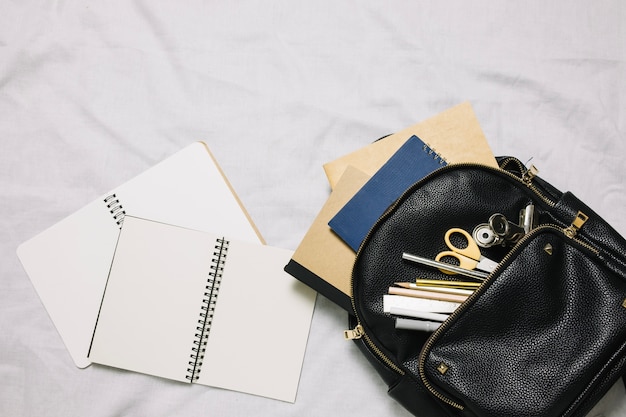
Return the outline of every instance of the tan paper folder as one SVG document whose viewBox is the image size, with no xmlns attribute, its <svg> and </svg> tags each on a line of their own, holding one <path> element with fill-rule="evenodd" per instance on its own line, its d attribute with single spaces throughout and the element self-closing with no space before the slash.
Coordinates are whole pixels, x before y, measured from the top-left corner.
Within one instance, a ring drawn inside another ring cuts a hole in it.
<svg viewBox="0 0 626 417">
<path fill-rule="evenodd" d="M 351 165 L 371 176 L 413 135 L 417 136 L 449 164 L 466 162 L 481 163 L 489 166 L 498 167 L 493 154 L 470 104 L 466 102 L 449 109 L 424 121 L 384 138 L 356 151 L 325 164 L 324 169 L 332 188 L 334 188 L 347 166 Z"/>
<path fill-rule="evenodd" d="M 370 177 L 356 168 L 348 166 L 344 173 L 302 240 L 285 270 L 293 276 L 303 282 L 345 309 L 351 311 L 350 297 L 351 293 L 350 280 L 352 268 L 355 258 L 355 252 L 329 228 L 328 222 Z"/>
<path fill-rule="evenodd" d="M 328 223 L 339 211 L 412 135 L 416 135 L 449 164 L 454 163 L 471 162 L 497 167 L 496 161 L 470 104 L 462 103 L 422 122 L 366 146 L 358 150 L 324 165 L 324 169 L 333 190 L 328 200 L 321 210 L 284 270 L 342 307 L 351 313 L 350 288 L 352 268 L 356 253 L 329 228 Z"/>
</svg>

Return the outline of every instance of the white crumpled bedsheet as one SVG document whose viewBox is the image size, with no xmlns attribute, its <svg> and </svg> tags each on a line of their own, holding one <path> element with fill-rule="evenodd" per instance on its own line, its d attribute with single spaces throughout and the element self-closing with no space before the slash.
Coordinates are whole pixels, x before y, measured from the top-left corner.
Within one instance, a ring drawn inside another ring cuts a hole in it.
<svg viewBox="0 0 626 417">
<path fill-rule="evenodd" d="M 0 242 L 0 415 L 10 417 L 39 416 L 409 416 L 406 411 L 386 394 L 386 387 L 353 344 L 342 340 L 347 313 L 318 296 L 296 404 L 290 404 L 203 386 L 192 386 L 106 367 L 75 368 L 16 256 L 17 245 L 194 140 L 205 140 L 269 244 L 295 249 L 329 193 L 322 164 L 464 101 L 471 102 L 495 155 L 514 155 L 539 167 L 540 174 L 562 190 L 571 190 L 621 232 L 626 235 L 626 104 L 626 3 L 621 0 L 496 2 L 486 1 L 235 1 L 111 1 L 107 2 L 6 0 L 0 2 L 0 198 L 2 238 Z M 620 382 L 589 416 L 625 416 L 626 395 Z M 251 317 L 250 326 L 264 325 Z"/>
</svg>

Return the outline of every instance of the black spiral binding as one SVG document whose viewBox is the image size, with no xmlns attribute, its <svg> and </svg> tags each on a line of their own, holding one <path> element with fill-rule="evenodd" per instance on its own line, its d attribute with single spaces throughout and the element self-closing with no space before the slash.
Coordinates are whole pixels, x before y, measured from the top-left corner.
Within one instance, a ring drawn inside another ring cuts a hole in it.
<svg viewBox="0 0 626 417">
<path fill-rule="evenodd" d="M 428 146 L 429 145 L 424 144 L 423 147 L 423 151 L 427 153 L 432 156 L 434 160 L 440 159 L 439 160 L 439 164 L 442 165 L 446 165 L 447 163 L 444 158 L 439 155 L 436 151 Z"/>
<path fill-rule="evenodd" d="M 195 335 L 191 354 L 186 378 L 192 382 L 198 380 L 211 327 L 216 304 L 227 254 L 229 242 L 223 238 L 216 240 L 212 260 L 203 297 L 201 310 Z"/>
<path fill-rule="evenodd" d="M 121 204 L 119 200 L 116 196 L 116 194 L 111 194 L 104 199 L 104 204 L 105 202 L 107 208 L 111 213 L 113 218 L 117 225 L 121 228 L 126 213 Z"/>
</svg>

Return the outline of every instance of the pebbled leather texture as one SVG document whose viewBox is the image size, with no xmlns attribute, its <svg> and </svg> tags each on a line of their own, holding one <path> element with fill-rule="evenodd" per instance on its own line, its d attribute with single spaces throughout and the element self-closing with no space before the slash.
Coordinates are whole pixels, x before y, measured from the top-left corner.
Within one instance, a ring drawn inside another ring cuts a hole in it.
<svg viewBox="0 0 626 417">
<path fill-rule="evenodd" d="M 624 351 L 626 340 L 626 310 L 622 305 L 626 291 L 626 283 L 604 268 L 595 256 L 573 242 L 560 231 L 549 229 L 526 242 L 511 263 L 485 285 L 480 296 L 467 306 L 461 315 L 438 336 L 434 345 L 427 353 L 426 372 L 428 378 L 454 397 L 463 399 L 463 403 L 480 416 L 568 416 L 567 409 L 585 403 L 585 390 L 599 382 L 617 360 L 612 354 Z M 435 369 L 443 362 L 449 369 L 443 375 Z M 548 243 L 553 247 L 551 256 L 543 250 Z"/>
<path fill-rule="evenodd" d="M 353 271 L 353 293 L 356 316 L 374 349 L 363 349 L 365 354 L 379 356 L 376 363 L 393 362 L 402 372 L 387 370 L 384 378 L 391 387 L 402 381 L 402 390 L 394 391 L 394 397 L 417 416 L 474 416 L 479 417 L 540 415 L 546 417 L 583 416 L 624 372 L 626 353 L 626 309 L 621 305 L 626 297 L 625 240 L 571 193 L 561 193 L 541 179 L 537 183 L 549 187 L 543 194 L 551 201 L 546 201 L 525 184 L 502 171 L 479 166 L 452 166 L 441 169 L 412 187 L 381 217 L 359 249 Z M 499 247 L 481 249 L 484 256 L 502 263 L 498 269 L 469 301 L 433 335 L 424 332 L 395 330 L 393 318 L 383 312 L 382 297 L 394 282 L 428 279 L 458 279 L 436 269 L 402 260 L 402 253 L 407 252 L 432 259 L 447 248 L 443 239 L 445 232 L 452 227 L 459 227 L 471 233 L 475 225 L 486 222 L 493 213 L 501 213 L 513 221 L 517 221 L 520 209 L 533 202 L 540 224 L 554 225 L 538 228 L 514 249 Z M 402 398 L 411 394 L 407 378 L 431 395 L 442 406 L 440 412 L 425 412 L 413 398 Z M 561 231 L 570 224 L 579 209 L 590 217 L 573 241 Z M 435 369 L 442 361 L 450 368 L 443 376 Z M 553 246 L 552 256 L 542 250 L 548 242 Z M 457 403 L 463 410 L 450 406 L 447 402 Z M 424 366 L 420 372 L 420 359 Z"/>
</svg>

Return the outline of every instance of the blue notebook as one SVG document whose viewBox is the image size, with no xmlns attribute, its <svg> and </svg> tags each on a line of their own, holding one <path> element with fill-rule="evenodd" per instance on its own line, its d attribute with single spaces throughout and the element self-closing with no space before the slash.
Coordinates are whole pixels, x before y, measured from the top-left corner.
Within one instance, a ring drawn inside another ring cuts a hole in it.
<svg viewBox="0 0 626 417">
<path fill-rule="evenodd" d="M 407 140 L 398 150 L 329 222 L 330 228 L 354 250 L 357 250 L 369 231 L 376 221 L 385 211 L 409 186 L 418 181 L 436 169 L 446 165 L 445 160 L 415 135 Z"/>
</svg>

